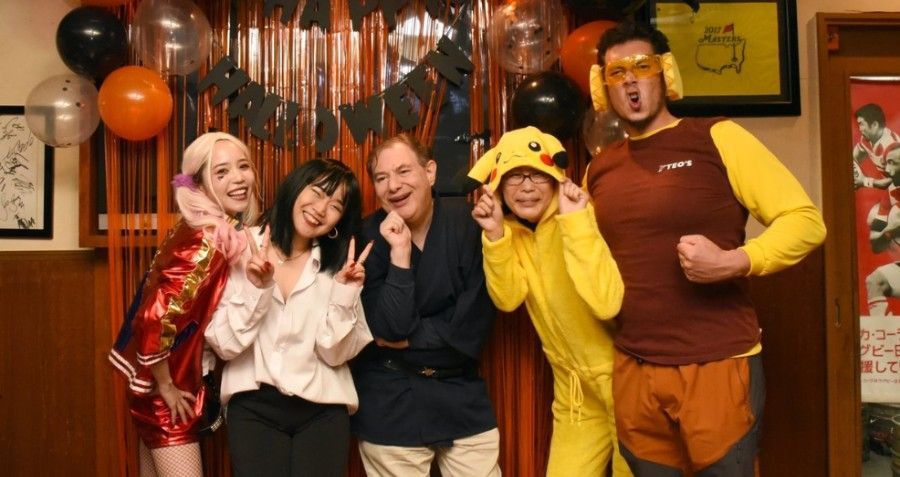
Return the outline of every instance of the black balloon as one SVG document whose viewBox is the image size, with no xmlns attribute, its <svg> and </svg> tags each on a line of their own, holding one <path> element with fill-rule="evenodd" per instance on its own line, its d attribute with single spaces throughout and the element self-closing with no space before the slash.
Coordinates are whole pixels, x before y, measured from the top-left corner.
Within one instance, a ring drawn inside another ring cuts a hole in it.
<svg viewBox="0 0 900 477">
<path fill-rule="evenodd" d="M 563 2 L 570 13 L 570 18 L 574 18 L 578 20 L 585 20 L 590 21 L 599 18 L 603 12 L 603 8 L 600 1 L 566 0 Z"/>
<path fill-rule="evenodd" d="M 575 19 L 575 25 L 578 25 L 599 19 L 604 19 L 618 21 L 635 14 L 644 6 L 647 0 L 564 0 L 563 2 L 569 12 L 569 18 Z M 685 3 L 691 4 L 699 2 L 699 0 L 685 0 Z"/>
<path fill-rule="evenodd" d="M 573 81 L 561 73 L 553 71 L 545 71 L 528 77 L 517 87 L 512 99 L 512 111 L 514 127 L 533 126 L 562 140 L 569 138 L 581 127 L 582 116 L 587 106 L 587 98 Z"/>
<path fill-rule="evenodd" d="M 75 73 L 97 79 L 102 78 L 115 69 L 125 64 L 127 59 L 127 35 L 124 25 L 109 11 L 96 7 L 79 7 L 70 12 L 61 21 L 56 32 L 56 46 L 62 60 Z"/>
</svg>

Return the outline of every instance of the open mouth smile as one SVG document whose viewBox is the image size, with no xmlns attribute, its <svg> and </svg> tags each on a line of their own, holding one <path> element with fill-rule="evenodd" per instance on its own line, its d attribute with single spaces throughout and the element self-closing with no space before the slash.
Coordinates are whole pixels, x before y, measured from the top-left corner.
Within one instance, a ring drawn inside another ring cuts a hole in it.
<svg viewBox="0 0 900 477">
<path fill-rule="evenodd" d="M 248 187 L 240 187 L 242 188 L 235 189 L 227 193 L 227 196 L 232 199 L 238 201 L 244 201 L 248 199 Z"/>
<path fill-rule="evenodd" d="M 317 227 L 322 225 L 322 220 L 317 217 L 313 214 L 304 210 L 301 214 L 305 222 L 312 227 Z"/>
<path fill-rule="evenodd" d="M 402 207 L 410 196 L 412 192 L 407 192 L 407 193 L 388 199 L 388 201 L 393 207 L 397 208 Z"/>
</svg>

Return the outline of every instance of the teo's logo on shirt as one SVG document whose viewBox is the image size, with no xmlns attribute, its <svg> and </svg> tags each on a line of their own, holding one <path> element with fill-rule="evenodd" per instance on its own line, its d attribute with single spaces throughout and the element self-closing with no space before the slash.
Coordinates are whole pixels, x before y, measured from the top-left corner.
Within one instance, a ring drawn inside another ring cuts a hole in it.
<svg viewBox="0 0 900 477">
<path fill-rule="evenodd" d="M 657 172 L 660 173 L 665 171 L 672 170 L 685 167 L 692 167 L 692 160 L 682 161 L 676 162 L 660 165 Z"/>
</svg>

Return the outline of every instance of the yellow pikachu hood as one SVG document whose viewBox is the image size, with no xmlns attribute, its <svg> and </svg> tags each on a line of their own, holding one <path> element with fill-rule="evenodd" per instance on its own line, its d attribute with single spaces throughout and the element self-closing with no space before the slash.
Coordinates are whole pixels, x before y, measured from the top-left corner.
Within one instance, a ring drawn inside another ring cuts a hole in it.
<svg viewBox="0 0 900 477">
<path fill-rule="evenodd" d="M 471 184 L 471 189 L 486 183 L 492 190 L 496 191 L 504 174 L 515 168 L 524 166 L 533 168 L 549 175 L 560 181 L 566 177 L 564 168 L 569 164 L 566 152 L 559 140 L 553 136 L 542 132 L 537 128 L 530 126 L 523 128 L 509 131 L 502 135 L 497 144 L 483 155 L 479 159 L 468 173 L 468 177 L 478 182 Z"/>
</svg>

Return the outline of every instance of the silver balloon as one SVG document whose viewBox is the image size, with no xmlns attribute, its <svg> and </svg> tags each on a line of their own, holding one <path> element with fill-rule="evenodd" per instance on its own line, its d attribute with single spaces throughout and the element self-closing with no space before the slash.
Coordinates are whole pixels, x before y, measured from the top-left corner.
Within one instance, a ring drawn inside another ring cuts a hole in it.
<svg viewBox="0 0 900 477">
<path fill-rule="evenodd" d="M 608 111 L 600 112 L 592 109 L 585 114 L 582 126 L 582 132 L 584 143 L 588 151 L 592 156 L 598 154 L 603 148 L 612 143 L 626 138 L 627 134 L 623 128 L 620 119 L 613 113 Z"/>
<path fill-rule="evenodd" d="M 487 33 L 487 39 L 490 52 L 506 71 L 518 74 L 530 74 L 546 70 L 557 60 L 562 43 L 567 35 L 566 23 L 559 0 L 524 0 L 503 5 L 494 11 Z"/>
<path fill-rule="evenodd" d="M 69 147 L 77 145 L 87 140 L 97 128 L 100 118 L 97 103 L 98 91 L 91 81 L 78 75 L 58 75 L 46 79 L 33 88 L 27 97 L 25 105 L 26 123 L 33 134 L 45 144 L 56 147 Z"/>
<path fill-rule="evenodd" d="M 211 35 L 209 23 L 205 15 L 193 2 L 186 0 L 143 0 L 136 11 L 133 22 L 134 34 L 134 44 L 138 55 L 144 66 L 165 74 L 186 75 L 196 71 L 207 58 Z"/>
</svg>

